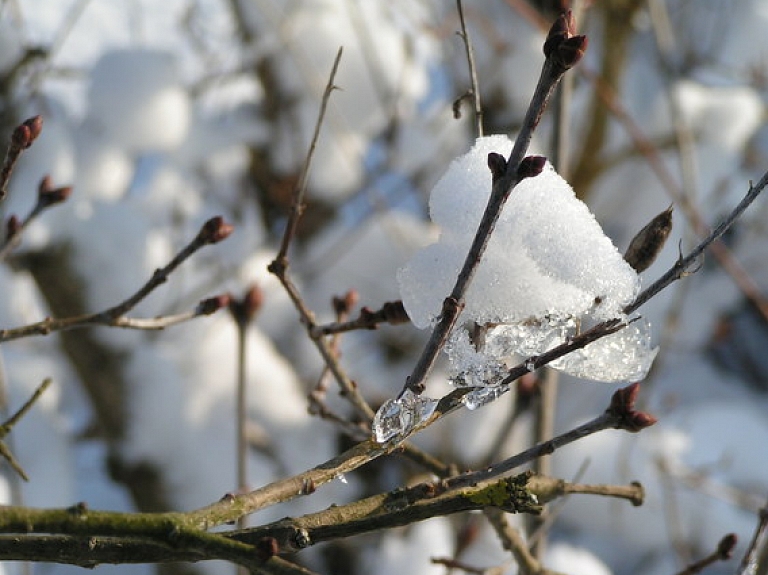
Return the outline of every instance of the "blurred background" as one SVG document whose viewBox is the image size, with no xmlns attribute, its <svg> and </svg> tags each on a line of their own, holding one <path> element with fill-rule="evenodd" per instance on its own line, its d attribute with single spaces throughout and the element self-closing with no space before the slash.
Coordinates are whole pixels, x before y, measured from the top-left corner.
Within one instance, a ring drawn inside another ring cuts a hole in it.
<svg viewBox="0 0 768 575">
<path fill-rule="evenodd" d="M 288 298 L 266 269 L 279 244 L 336 52 L 345 48 L 309 178 L 308 204 L 290 255 L 291 269 L 306 301 L 322 323 L 335 319 L 331 298 L 355 289 L 359 304 L 374 309 L 399 298 L 396 271 L 440 233 L 428 220 L 428 193 L 453 159 L 469 149 L 478 135 L 469 72 L 456 3 L 434 0 L 3 0 L 0 4 L 0 135 L 31 115 L 43 115 L 44 130 L 12 175 L 8 198 L 0 206 L 3 219 L 30 212 L 41 177 L 75 188 L 70 200 L 36 220 L 0 270 L 0 329 L 103 309 L 128 297 L 194 236 L 202 223 L 217 213 L 236 226 L 231 238 L 196 255 L 131 313 L 140 318 L 191 310 L 202 298 L 227 291 L 239 297 L 256 284 L 265 300 L 246 337 L 249 429 L 248 482 L 255 487 L 321 463 L 351 444 L 342 427 L 308 412 L 308 395 L 318 384 L 324 366 Z M 598 484 L 642 481 L 647 493 L 644 507 L 586 496 L 564 499 L 545 526 L 544 566 L 572 575 L 670 575 L 712 550 L 727 532 L 738 533 L 740 559 L 768 494 L 767 201 L 759 199 L 689 277 L 676 283 L 641 309 L 660 351 L 640 397 L 661 422 L 637 436 L 608 430 L 561 450 L 552 457 L 551 474 Z M 647 286 L 731 209 L 768 167 L 768 132 L 764 125 L 768 69 L 768 0 L 582 0 L 571 5 L 590 48 L 538 130 L 532 150 L 551 158 L 621 251 L 653 216 L 674 205 L 673 234 L 657 262 L 642 274 Z M 163 331 L 79 330 L 1 344 L 3 409 L 14 411 L 46 376 L 55 383 L 13 432 L 10 445 L 32 480 L 24 484 L 4 465 L 0 488 L 3 503 L 61 507 L 85 500 L 91 508 L 153 511 L 202 507 L 237 489 L 234 415 L 238 362 L 236 325 L 226 311 Z M 466 0 L 462 6 L 475 57 L 485 133 L 515 135 L 539 75 L 545 32 L 563 6 L 556 1 Z M 518 570 L 480 515 L 464 514 L 317 547 L 299 555 L 304 564 L 325 574 L 446 574 L 431 557 L 452 557 L 469 566 L 513 574 Z M 419 445 L 461 469 L 509 455 L 535 441 L 541 398 L 509 394 L 481 410 L 458 412 L 414 438 Z M 339 341 L 342 365 L 374 408 L 401 390 L 427 335 L 406 324 L 346 334 Z M 395 456 L 372 464 L 308 497 L 257 513 L 254 524 L 350 501 L 416 480 L 424 471 Z M 616 386 L 561 377 L 547 408 L 555 411 L 554 433 L 601 413 Z M 5 573 L 75 573 L 72 566 L 1 564 Z M 164 565 L 164 572 L 230 573 L 230 564 Z M 332 384 L 324 398 L 330 411 L 348 417 L 352 411 Z M 448 389 L 443 365 L 433 373 L 427 389 L 435 398 Z M 118 566 L 97 570 L 149 574 L 154 566 Z M 712 574 L 735 572 L 733 561 L 710 567 Z M 538 525 L 512 517 L 530 536 Z"/>
</svg>

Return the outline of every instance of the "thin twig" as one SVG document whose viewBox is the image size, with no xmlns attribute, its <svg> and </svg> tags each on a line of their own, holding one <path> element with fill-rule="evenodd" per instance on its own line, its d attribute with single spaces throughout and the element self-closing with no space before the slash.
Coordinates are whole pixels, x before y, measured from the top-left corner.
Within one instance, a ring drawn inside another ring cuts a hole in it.
<svg viewBox="0 0 768 575">
<path fill-rule="evenodd" d="M 695 575 L 699 573 L 709 566 L 720 561 L 726 561 L 730 559 L 734 548 L 737 542 L 737 538 L 735 534 L 731 533 L 723 537 L 718 544 L 717 549 L 704 558 L 691 564 L 676 575 Z"/>
<path fill-rule="evenodd" d="M 268 266 L 268 270 L 278 278 L 286 292 L 301 316 L 301 320 L 310 335 L 316 323 L 314 313 L 309 309 L 288 273 L 289 264 L 287 254 L 290 244 L 294 238 L 299 221 L 305 207 L 304 200 L 312 160 L 331 94 L 335 88 L 334 82 L 342 52 L 341 47 L 337 54 L 323 95 L 316 125 L 299 182 L 294 192 L 292 206 L 280 248 L 275 258 Z M 358 391 L 356 386 L 345 373 L 327 342 L 322 338 L 311 338 L 321 355 L 326 365 L 334 375 L 343 393 L 357 410 L 369 421 L 373 419 L 374 412 Z"/>
<path fill-rule="evenodd" d="M 551 454 L 556 450 L 579 439 L 603 430 L 615 428 L 634 432 L 654 424 L 656 420 L 647 413 L 636 411 L 634 405 L 639 388 L 639 384 L 633 384 L 614 393 L 611 403 L 605 412 L 592 420 L 549 440 L 539 443 L 524 451 L 486 468 L 447 479 L 445 483 L 448 488 L 457 488 L 488 480 L 510 471 L 544 455 Z"/>
<path fill-rule="evenodd" d="M 601 80 L 598 73 L 586 66 L 579 66 L 578 73 L 594 85 L 597 96 L 601 99 L 609 111 L 621 124 L 639 153 L 645 157 L 649 166 L 672 199 L 681 209 L 686 218 L 700 237 L 706 234 L 706 225 L 696 208 L 681 190 L 656 147 L 637 122 L 632 118 L 614 89 Z M 768 321 L 768 302 L 757 284 L 744 267 L 740 265 L 726 245 L 718 241 L 711 246 L 711 252 L 713 256 L 742 292 L 755 306 L 764 318 Z M 526 2 L 522 0 L 507 0 L 519 14 L 540 29 L 545 30 L 547 25 L 546 19 Z"/>
<path fill-rule="evenodd" d="M 594 72 L 583 66 L 580 72 L 594 83 L 598 94 L 613 115 L 623 126 L 640 153 L 648 159 L 648 164 L 674 202 L 678 205 L 696 233 L 701 237 L 707 233 L 707 226 L 693 204 L 689 200 L 680 190 L 676 182 L 656 148 L 640 127 L 622 106 L 614 91 L 600 80 Z M 711 253 L 723 269 L 731 278 L 747 299 L 751 301 L 760 312 L 763 318 L 768 319 L 768 302 L 752 277 L 739 263 L 725 244 L 718 241 L 711 244 Z"/>
<path fill-rule="evenodd" d="M 513 555 L 520 571 L 521 575 L 563 575 L 563 574 L 543 568 L 541 564 L 530 552 L 526 543 L 519 530 L 512 526 L 507 519 L 503 511 L 493 508 L 485 508 L 484 514 L 493 528 L 494 528 L 504 548 Z"/>
<path fill-rule="evenodd" d="M 309 403 L 309 412 L 324 417 L 331 413 L 325 401 L 326 394 L 329 386 L 329 380 L 332 375 L 327 365 L 324 366 L 321 374 L 316 384 L 308 395 Z M 336 317 L 336 324 L 346 323 L 351 310 L 356 304 L 359 296 L 355 290 L 348 290 L 346 294 L 342 297 L 333 297 L 332 304 Z M 328 343 L 329 350 L 335 357 L 339 357 L 340 352 L 339 347 L 341 339 L 341 332 L 327 332 L 333 334 Z M 315 328 L 310 337 L 314 337 Z"/>
<path fill-rule="evenodd" d="M 484 136 L 483 121 L 483 113 L 476 66 L 474 56 L 474 52 L 468 29 L 467 28 L 464 15 L 462 0 L 457 0 L 457 7 L 461 28 L 460 37 L 462 38 L 465 49 L 471 84 L 471 92 L 474 110 L 476 125 L 476 133 L 478 138 Z"/>
<path fill-rule="evenodd" d="M 39 322 L 20 327 L 0 330 L 0 343 L 34 335 L 47 335 L 54 332 L 96 325 L 101 325 L 131 329 L 160 329 L 202 315 L 209 315 L 225 304 L 221 297 L 204 300 L 191 312 L 163 318 L 147 319 L 131 319 L 123 316 L 159 286 L 166 282 L 170 274 L 192 255 L 204 246 L 220 242 L 231 233 L 233 227 L 224 222 L 221 217 L 214 217 L 204 224 L 195 239 L 186 246 L 164 267 L 156 270 L 151 277 L 138 291 L 122 302 L 101 312 L 59 319 L 49 317 Z"/>
<path fill-rule="evenodd" d="M 318 338 L 326 335 L 337 334 L 357 330 L 371 330 L 376 329 L 379 324 L 386 323 L 392 325 L 398 325 L 410 322 L 410 320 L 404 308 L 401 300 L 390 302 L 386 302 L 379 310 L 373 311 L 366 307 L 361 309 L 358 317 L 348 321 L 338 320 L 334 323 L 313 327 L 309 335 L 313 338 Z"/>
<path fill-rule="evenodd" d="M 301 173 L 294 193 L 292 209 L 289 215 L 281 245 L 275 260 L 281 262 L 286 261 L 288 249 L 296 233 L 298 223 L 305 208 L 305 198 L 311 166 L 323 122 L 331 94 L 336 88 L 334 82 L 343 51 L 341 46 L 337 52 L 328 81 L 322 97 L 320 110 Z"/>
<path fill-rule="evenodd" d="M 471 246 L 451 292 L 444 301 L 441 315 L 412 373 L 407 379 L 399 397 L 409 389 L 418 396 L 423 390 L 423 384 L 433 367 L 438 355 L 443 348 L 464 306 L 464 297 L 479 265 L 502 210 L 511 192 L 521 179 L 518 172 L 533 135 L 554 89 L 565 72 L 580 59 L 586 46 L 586 38 L 578 36 L 567 37 L 563 40 L 556 32 L 562 32 L 557 26 L 566 27 L 562 16 L 553 27 L 544 47 L 548 52 L 536 87 L 521 127 L 503 172 L 494 173 L 493 185 L 489 200 Z M 572 59 L 564 63 L 563 54 L 558 50 L 566 44 L 575 51 L 568 54 Z M 554 48 L 548 43 L 560 42 Z"/>
<path fill-rule="evenodd" d="M 39 385 L 24 405 L 20 408 L 4 422 L 0 426 L 0 455 L 7 460 L 9 464 L 24 481 L 29 481 L 28 477 L 21 466 L 15 458 L 10 450 L 3 440 L 11 431 L 14 426 L 19 422 L 39 399 L 52 382 L 51 378 L 47 378 Z"/>
<path fill-rule="evenodd" d="M 50 176 L 44 176 L 40 182 L 38 188 L 37 200 L 30 212 L 20 223 L 15 216 L 10 217 L 6 224 L 5 237 L 4 243 L 0 246 L 0 261 L 6 259 L 11 250 L 15 248 L 21 241 L 21 237 L 24 231 L 30 224 L 33 221 L 49 208 L 62 203 L 68 199 L 72 192 L 72 188 L 68 186 L 55 188 L 52 183 Z"/>
<path fill-rule="evenodd" d="M 41 132 L 43 122 L 41 116 L 35 116 L 24 121 L 15 128 L 10 139 L 10 144 L 6 152 L 0 171 L 0 202 L 7 196 L 7 186 L 11 175 L 22 153 L 32 145 Z"/>
<path fill-rule="evenodd" d="M 646 289 L 628 306 L 623 310 L 627 315 L 632 313 L 667 286 L 673 282 L 683 277 L 687 269 L 698 259 L 701 254 L 725 233 L 758 196 L 768 184 L 768 172 L 766 172 L 756 185 L 750 185 L 750 189 L 742 200 L 720 224 L 685 257 L 680 259 L 663 275 Z"/>
<path fill-rule="evenodd" d="M 753 537 L 740 565 L 737 575 L 766 575 L 768 572 L 768 503 L 759 511 L 759 520 Z"/>
</svg>

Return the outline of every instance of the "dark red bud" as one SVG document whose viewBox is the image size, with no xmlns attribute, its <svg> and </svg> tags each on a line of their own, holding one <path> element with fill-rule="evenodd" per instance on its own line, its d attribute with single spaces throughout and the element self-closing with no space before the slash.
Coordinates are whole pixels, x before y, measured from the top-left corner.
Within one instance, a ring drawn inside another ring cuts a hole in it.
<svg viewBox="0 0 768 575">
<path fill-rule="evenodd" d="M 738 540 L 737 535 L 733 533 L 729 533 L 721 539 L 718 545 L 717 552 L 719 558 L 724 561 L 730 559 L 737 544 Z"/>
<path fill-rule="evenodd" d="M 635 410 L 635 403 L 641 386 L 637 382 L 624 388 L 617 390 L 612 397 L 610 406 L 606 411 L 609 415 L 613 416 L 616 420 L 614 427 L 631 432 L 637 432 L 653 425 L 657 422 L 657 418 L 648 413 Z"/>
<path fill-rule="evenodd" d="M 244 297 L 242 302 L 245 315 L 247 316 L 248 321 L 252 320 L 261 308 L 264 300 L 264 295 L 262 290 L 255 284 L 249 288 Z"/>
<path fill-rule="evenodd" d="M 615 392 L 612 397 L 609 411 L 619 413 L 634 410 L 634 404 L 639 393 L 640 385 L 638 381 L 626 387 L 620 389 Z"/>
<path fill-rule="evenodd" d="M 574 34 L 575 25 L 571 10 L 560 15 L 551 26 L 544 44 L 543 49 L 545 57 L 549 58 L 563 41 L 569 38 Z"/>
<path fill-rule="evenodd" d="M 567 39 L 560 44 L 554 57 L 559 65 L 566 70 L 571 68 L 577 64 L 583 57 L 588 46 L 588 40 L 586 36 L 582 35 L 578 35 Z"/>
<path fill-rule="evenodd" d="M 28 148 L 31 144 L 31 133 L 30 129 L 26 126 L 22 124 L 16 127 L 13 132 L 11 137 L 11 141 L 13 146 L 20 149 L 24 149 Z"/>
<path fill-rule="evenodd" d="M 22 224 L 18 217 L 12 214 L 6 222 L 6 241 L 10 240 L 18 234 L 21 230 Z"/>
<path fill-rule="evenodd" d="M 632 412 L 625 418 L 625 422 L 622 424 L 621 429 L 635 433 L 653 425 L 658 421 L 656 417 L 646 412 Z"/>
<path fill-rule="evenodd" d="M 60 187 L 53 190 L 48 194 L 46 194 L 48 205 L 52 205 L 64 202 L 71 196 L 73 189 L 71 186 L 63 186 L 65 187 Z"/>
<path fill-rule="evenodd" d="M 53 188 L 52 178 L 47 175 L 41 179 L 38 188 L 38 203 L 41 208 L 46 208 L 65 201 L 68 199 L 72 192 L 72 187 L 68 186 Z"/>
<path fill-rule="evenodd" d="M 200 301 L 196 309 L 196 315 L 210 315 L 225 307 L 229 307 L 232 297 L 230 294 L 221 294 L 216 296 Z"/>
<path fill-rule="evenodd" d="M 518 167 L 517 174 L 519 180 L 521 180 L 539 175 L 542 171 L 546 163 L 546 158 L 542 156 L 528 156 L 523 159 Z"/>
<path fill-rule="evenodd" d="M 381 310 L 382 316 L 386 322 L 392 325 L 398 325 L 410 322 L 410 319 L 401 300 L 391 302 L 387 302 L 383 305 Z"/>
<path fill-rule="evenodd" d="M 29 148 L 34 141 L 40 134 L 42 130 L 42 117 L 38 115 L 28 119 L 14 129 L 11 140 L 13 145 L 21 149 Z"/>
<path fill-rule="evenodd" d="M 348 315 L 357 304 L 359 299 L 359 295 L 357 291 L 352 289 L 346 292 L 343 297 L 334 297 L 332 301 L 334 312 L 337 316 Z"/>
<path fill-rule="evenodd" d="M 252 320 L 263 304 L 263 293 L 259 287 L 255 285 L 249 289 L 241 300 L 232 298 L 229 303 L 229 310 L 234 319 L 239 325 L 244 326 Z"/>
<path fill-rule="evenodd" d="M 29 134 L 30 138 L 29 145 L 36 140 L 39 136 L 42 130 L 43 125 L 43 121 L 42 116 L 36 115 L 24 121 L 23 124 L 25 126 L 29 129 Z"/>
<path fill-rule="evenodd" d="M 38 195 L 41 196 L 50 192 L 53 188 L 53 184 L 50 175 L 46 175 L 40 180 L 38 187 Z"/>
<path fill-rule="evenodd" d="M 279 554 L 280 548 L 277 539 L 273 537 L 265 537 L 260 539 L 255 546 L 255 551 L 260 560 L 266 561 Z"/>
<path fill-rule="evenodd" d="M 217 243 L 225 239 L 231 234 L 234 229 L 232 225 L 226 223 L 222 216 L 215 216 L 207 221 L 202 227 L 197 238 L 201 241 L 212 244 Z"/>
<path fill-rule="evenodd" d="M 494 152 L 488 153 L 487 162 L 488 166 L 492 174 L 492 180 L 495 182 L 503 176 L 506 170 L 507 165 L 507 161 L 503 155 Z"/>
</svg>

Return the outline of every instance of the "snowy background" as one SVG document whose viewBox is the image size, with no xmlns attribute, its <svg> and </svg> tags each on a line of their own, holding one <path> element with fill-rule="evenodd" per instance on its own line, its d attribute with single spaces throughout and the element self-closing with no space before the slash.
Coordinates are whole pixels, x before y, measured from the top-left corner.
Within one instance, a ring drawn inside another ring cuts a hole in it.
<svg viewBox="0 0 768 575">
<path fill-rule="evenodd" d="M 321 321 L 333 320 L 331 298 L 354 288 L 371 309 L 401 297 L 396 275 L 420 249 L 437 241 L 442 231 L 430 221 L 429 192 L 455 158 L 469 151 L 476 139 L 470 107 L 454 120 L 451 103 L 470 87 L 455 4 L 436 0 L 240 0 L 29 0 L 0 2 L 0 127 L 5 135 L 22 119 L 40 113 L 45 121 L 42 136 L 22 158 L 1 208 L 3 218 L 30 211 L 41 176 L 75 188 L 70 201 L 47 212 L 29 228 L 13 258 L 0 268 L 0 329 L 108 307 L 130 295 L 217 213 L 236 225 L 233 237 L 196 255 L 132 313 L 143 318 L 191 309 L 202 298 L 229 290 L 238 297 L 254 282 L 264 291 L 265 305 L 248 332 L 249 416 L 255 437 L 249 455 L 249 481 L 254 487 L 323 462 L 348 445 L 336 427 L 307 413 L 307 397 L 323 367 L 280 286 L 268 275 L 336 50 L 345 49 L 309 183 L 309 207 L 290 261 L 301 290 Z M 644 482 L 646 505 L 571 496 L 558 513 L 544 565 L 568 574 L 669 575 L 712 549 L 726 532 L 739 534 L 741 556 L 768 491 L 768 331 L 765 319 L 713 257 L 706 257 L 697 273 L 673 286 L 641 309 L 660 350 L 641 394 L 644 404 L 661 422 L 637 436 L 608 431 L 560 450 L 553 459 L 555 475 L 584 482 Z M 768 0 L 655 0 L 625 16 L 595 4 L 579 20 L 591 43 L 581 68 L 601 73 L 616 90 L 615 102 L 654 147 L 655 157 L 639 154 L 631 127 L 607 113 L 586 73 L 574 72 L 570 183 L 620 251 L 653 216 L 675 203 L 673 236 L 657 262 L 639 278 L 647 286 L 696 241 L 690 214 L 711 223 L 729 211 L 768 167 L 768 133 L 765 126 Z M 46 377 L 55 383 L 12 434 L 11 445 L 32 481 L 21 485 L 6 467 L 0 483 L 2 501 L 35 506 L 67 506 L 83 500 L 96 509 L 198 508 L 235 489 L 235 432 L 236 330 L 228 314 L 221 313 L 157 333 L 97 329 L 3 343 L 0 349 L 1 373 L 11 411 Z M 448 555 L 479 568 L 503 565 L 505 574 L 518 572 L 486 524 L 472 516 L 435 519 L 406 529 L 324 546 L 301 557 L 322 573 L 444 574 L 429 558 Z M 486 132 L 514 136 L 539 73 L 543 35 L 525 2 L 466 1 L 467 18 L 476 53 Z M 342 363 L 374 407 L 397 394 L 419 353 L 426 332 L 404 325 L 342 337 Z M 422 446 L 463 467 L 481 462 L 514 408 L 510 393 L 480 410 L 459 412 L 415 439 Z M 420 470 L 396 460 L 375 463 L 296 502 L 263 511 L 250 521 L 260 522 L 317 509 L 401 485 Z M 737 278 L 768 292 L 766 201 L 760 199 L 725 239 L 743 268 Z M 561 432 L 603 410 L 616 386 L 562 376 L 556 428 Z M 531 413 L 522 412 L 498 457 L 529 445 Z M 534 143 L 535 152 L 551 155 L 551 114 L 547 115 Z M 458 234 L 465 210 L 460 203 L 436 222 Z M 427 387 L 435 398 L 447 390 L 448 367 L 440 365 Z M 130 483 L 143 468 L 157 472 L 149 495 Z M 105 389 L 114 411 L 94 407 L 91 389 Z M 36 573 L 71 573 L 75 567 L 35 564 Z M 99 567 L 104 570 L 149 574 L 151 566 Z M 200 564 L 200 572 L 230 573 L 230 565 Z M 709 568 L 712 574 L 734 572 L 734 562 Z M 343 412 L 345 404 L 331 391 L 330 406 Z"/>
</svg>

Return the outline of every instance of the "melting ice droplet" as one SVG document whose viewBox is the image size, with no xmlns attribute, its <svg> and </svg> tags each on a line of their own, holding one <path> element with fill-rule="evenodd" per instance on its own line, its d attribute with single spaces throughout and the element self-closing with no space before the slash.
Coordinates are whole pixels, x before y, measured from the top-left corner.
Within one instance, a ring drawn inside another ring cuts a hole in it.
<svg viewBox="0 0 768 575">
<path fill-rule="evenodd" d="M 400 398 L 387 400 L 377 412 L 373 422 L 373 432 L 375 440 L 379 443 L 384 443 L 396 438 L 404 436 L 417 425 L 431 416 L 437 405 L 437 401 L 428 397 L 418 396 L 408 389 L 403 394 Z"/>
</svg>

